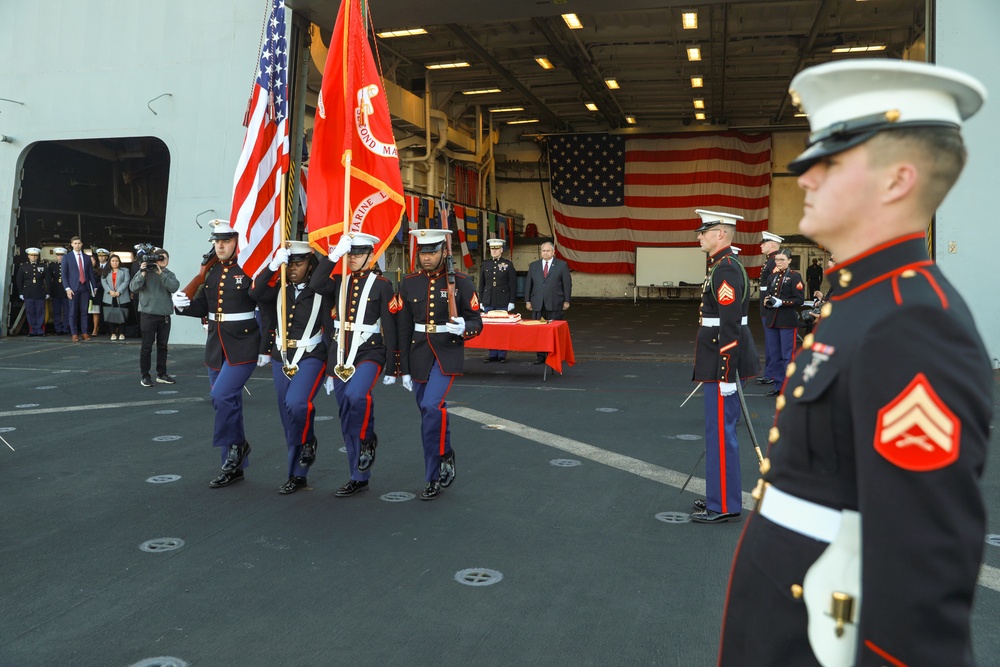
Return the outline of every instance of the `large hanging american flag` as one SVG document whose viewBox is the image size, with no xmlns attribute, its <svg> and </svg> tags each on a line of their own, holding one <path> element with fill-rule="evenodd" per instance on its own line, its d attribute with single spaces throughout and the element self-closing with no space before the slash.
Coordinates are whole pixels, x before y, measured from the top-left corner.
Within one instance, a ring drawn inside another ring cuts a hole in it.
<svg viewBox="0 0 1000 667">
<path fill-rule="evenodd" d="M 771 169 L 771 138 L 769 133 L 751 134 L 729 131 L 630 137 L 606 134 L 564 135 L 549 138 L 550 176 L 558 254 L 574 270 L 591 273 L 634 273 L 636 246 L 698 246 L 694 230 L 701 224 L 695 208 L 735 213 L 744 217 L 738 228 L 734 244 L 742 249 L 740 257 L 751 275 L 757 275 L 762 259 L 759 249 L 760 233 L 768 228 Z"/>
<path fill-rule="evenodd" d="M 284 0 L 273 0 L 266 24 L 266 30 L 246 122 L 247 132 L 235 175 L 231 218 L 231 225 L 239 234 L 239 265 L 252 277 L 266 264 L 279 245 L 282 237 L 281 202 L 281 180 L 288 171 L 289 159 L 287 80 L 287 48 Z"/>
</svg>

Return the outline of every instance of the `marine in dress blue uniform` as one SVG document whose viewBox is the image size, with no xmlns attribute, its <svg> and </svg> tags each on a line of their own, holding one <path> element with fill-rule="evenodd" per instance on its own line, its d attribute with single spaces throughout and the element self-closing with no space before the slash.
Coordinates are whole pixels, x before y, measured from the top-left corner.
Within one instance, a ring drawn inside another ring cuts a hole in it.
<svg viewBox="0 0 1000 667">
<path fill-rule="evenodd" d="M 208 331 L 204 357 L 208 372 L 215 415 L 212 445 L 220 448 L 222 472 L 208 484 L 213 488 L 219 488 L 243 479 L 245 469 L 249 464 L 250 446 L 245 437 L 242 396 L 243 388 L 256 366 L 261 337 L 255 313 L 256 303 L 250 295 L 251 279 L 237 263 L 237 233 L 225 220 L 212 220 L 214 230 L 211 238 L 219 261 L 206 271 L 204 284 L 190 301 L 183 292 L 175 292 L 173 303 L 179 315 L 208 319 Z"/>
<path fill-rule="evenodd" d="M 813 132 L 805 152 L 789 164 L 806 196 L 800 231 L 833 252 L 839 263 L 826 272 L 834 289 L 813 334 L 806 336 L 788 371 L 757 490 L 758 510 L 745 526 L 733 563 L 718 662 L 725 667 L 934 665 L 973 666 L 970 619 L 983 553 L 986 517 L 980 484 L 988 447 L 993 385 L 990 360 L 965 302 L 926 253 L 925 226 L 966 162 L 960 124 L 981 107 L 986 89 L 969 75 L 928 64 L 888 60 L 842 60 L 804 70 L 791 81 L 792 97 L 808 113 Z"/>
<path fill-rule="evenodd" d="M 771 276 L 775 269 L 775 262 L 774 258 L 784 239 L 778 235 L 765 231 L 762 235 L 760 246 L 761 252 L 764 256 L 765 260 L 759 275 L 759 315 L 766 334 L 766 318 L 765 303 L 767 299 Z M 765 363 L 763 372 L 756 382 L 761 385 L 771 385 L 776 383 L 773 378 L 778 375 L 773 371 L 776 357 L 772 356 L 767 346 L 767 341 L 765 336 Z"/>
<path fill-rule="evenodd" d="M 45 302 L 50 296 L 51 287 L 48 272 L 45 265 L 39 261 L 41 250 L 35 246 L 25 250 L 29 260 L 19 267 L 15 278 L 17 290 L 21 298 L 24 302 L 30 337 L 40 337 L 45 335 Z"/>
<path fill-rule="evenodd" d="M 761 302 L 762 311 L 764 318 L 765 350 L 772 367 L 770 379 L 774 381 L 774 389 L 769 395 L 777 396 L 785 377 L 785 372 L 794 350 L 798 321 L 798 309 L 804 302 L 804 286 L 801 274 L 790 268 L 790 253 L 783 249 L 775 253 L 776 270 L 772 273 L 769 281 L 766 300 Z"/>
<path fill-rule="evenodd" d="M 504 239 L 489 239 L 487 243 L 491 257 L 481 263 L 478 281 L 481 313 L 485 313 L 491 310 L 503 310 L 509 312 L 513 312 L 515 306 L 514 301 L 517 289 L 517 274 L 512 261 L 502 257 L 505 243 Z M 507 350 L 489 350 L 487 357 L 483 359 L 484 363 L 497 362 L 506 363 Z"/>
<path fill-rule="evenodd" d="M 52 320 L 55 334 L 60 335 L 70 334 L 68 299 L 62 281 L 62 266 L 61 259 L 67 252 L 64 247 L 57 247 L 53 249 L 57 259 L 48 263 L 49 281 L 51 289 Z"/>
<path fill-rule="evenodd" d="M 262 321 L 275 323 L 265 329 L 264 337 L 270 348 L 268 356 L 258 357 L 258 366 L 271 365 L 279 412 L 287 445 L 287 481 L 277 489 L 281 495 L 288 495 L 307 485 L 307 473 L 316 456 L 317 442 L 314 429 L 315 411 L 314 399 L 323 381 L 326 364 L 327 349 L 322 330 L 322 299 L 308 283 L 319 261 L 308 242 L 288 240 L 285 247 L 277 250 L 273 259 L 254 279 L 250 295 L 268 315 Z M 284 306 L 281 307 L 281 265 L 286 265 L 285 275 Z M 278 322 L 285 320 L 284 339 Z"/>
<path fill-rule="evenodd" d="M 708 272 L 703 285 L 693 379 L 703 383 L 706 430 L 706 492 L 705 507 L 690 516 L 693 521 L 701 523 L 719 523 L 737 519 L 742 512 L 742 485 L 736 426 L 740 413 L 740 406 L 736 383 L 759 373 L 759 364 L 752 335 L 747 325 L 750 299 L 749 281 L 746 272 L 732 250 L 731 243 L 740 216 L 697 209 L 703 223 L 697 230 L 700 245 L 708 255 Z"/>
<path fill-rule="evenodd" d="M 400 365 L 403 387 L 410 389 L 416 384 L 415 394 L 421 417 L 421 435 L 424 453 L 426 486 L 420 497 L 424 500 L 433 500 L 453 481 L 455 474 L 455 456 L 451 445 L 446 398 L 455 377 L 462 374 L 464 359 L 464 341 L 481 333 L 482 325 L 478 297 L 471 279 L 464 273 L 455 272 L 454 293 L 457 313 L 455 319 L 449 319 L 448 290 L 449 279 L 445 258 L 445 244 L 450 242 L 450 230 L 423 229 L 410 232 L 417 240 L 421 270 L 405 277 L 398 288 L 401 308 L 398 314 Z"/>
<path fill-rule="evenodd" d="M 385 379 L 395 381 L 397 336 L 395 312 L 401 307 L 391 282 L 372 268 L 373 252 L 381 240 L 371 234 L 350 233 L 342 237 L 320 262 L 310 285 L 323 299 L 323 325 L 328 344 L 327 385 L 332 386 L 338 406 L 342 433 L 346 447 L 350 479 L 335 492 L 335 497 L 349 497 L 367 489 L 378 443 L 375 427 L 375 406 L 372 394 L 375 385 L 383 371 L 387 374 Z M 344 309 L 340 308 L 339 302 L 343 280 L 340 270 L 335 268 L 342 257 L 348 269 Z M 344 345 L 343 366 L 355 368 L 353 374 L 345 378 L 336 374 L 341 339 Z"/>
</svg>

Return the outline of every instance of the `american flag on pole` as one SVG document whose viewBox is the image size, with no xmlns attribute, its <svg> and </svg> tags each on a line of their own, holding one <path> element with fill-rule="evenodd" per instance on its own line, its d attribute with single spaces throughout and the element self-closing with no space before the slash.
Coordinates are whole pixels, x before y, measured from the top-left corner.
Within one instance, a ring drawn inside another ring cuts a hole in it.
<svg viewBox="0 0 1000 667">
<path fill-rule="evenodd" d="M 254 276 L 268 261 L 280 243 L 283 222 L 281 218 L 281 182 L 289 167 L 287 76 L 287 44 L 284 0 L 273 0 L 267 20 L 265 36 L 246 121 L 247 131 L 234 179 L 234 193 L 230 219 L 233 229 L 238 232 L 238 262 L 247 274 Z"/>
<path fill-rule="evenodd" d="M 694 230 L 701 224 L 695 208 L 735 213 L 745 218 L 738 226 L 734 245 L 744 248 L 740 256 L 750 275 L 757 276 L 763 259 L 759 252 L 760 233 L 768 228 L 771 169 L 771 134 L 747 134 L 736 131 L 627 136 L 604 134 L 566 135 L 548 138 L 555 233 L 558 239 L 557 251 L 573 270 L 591 273 L 635 273 L 635 246 L 698 246 Z"/>
</svg>

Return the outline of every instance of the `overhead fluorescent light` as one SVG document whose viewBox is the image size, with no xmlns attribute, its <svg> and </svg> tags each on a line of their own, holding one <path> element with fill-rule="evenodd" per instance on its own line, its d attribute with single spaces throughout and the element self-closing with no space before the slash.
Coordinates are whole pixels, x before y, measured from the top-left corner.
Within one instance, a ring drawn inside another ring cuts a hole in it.
<svg viewBox="0 0 1000 667">
<path fill-rule="evenodd" d="M 701 56 L 700 47 L 696 46 L 686 48 L 687 56 L 689 61 L 701 61 Z"/>
<path fill-rule="evenodd" d="M 706 114 L 702 112 L 699 112 L 695 114 L 695 119 L 698 120 L 706 120 Z"/>
<path fill-rule="evenodd" d="M 691 76 L 691 88 L 701 88 L 704 84 L 702 76 Z"/>
<path fill-rule="evenodd" d="M 632 115 L 628 115 L 624 118 L 626 118 L 626 122 L 631 125 L 633 125 L 637 123 L 637 121 L 636 116 Z"/>
<path fill-rule="evenodd" d="M 886 45 L 868 45 L 866 46 L 843 46 L 832 49 L 832 53 L 850 53 L 869 52 L 882 51 L 886 49 Z"/>
<path fill-rule="evenodd" d="M 704 100 L 699 98 L 700 99 L 694 99 L 693 101 L 693 105 L 695 109 L 703 109 L 705 108 L 705 104 Z"/>
<path fill-rule="evenodd" d="M 426 30 L 422 28 L 414 28 L 412 29 L 403 29 L 376 33 L 379 38 L 388 38 L 408 36 L 428 34 Z"/>
<path fill-rule="evenodd" d="M 433 70 L 452 69 L 468 67 L 471 65 L 467 62 L 463 61 L 458 61 L 456 62 L 450 62 L 438 63 L 426 65 L 426 69 Z"/>
<path fill-rule="evenodd" d="M 598 111 L 598 108 L 596 104 L 592 102 L 587 102 L 586 104 L 585 102 L 585 107 L 590 111 Z"/>
<path fill-rule="evenodd" d="M 548 70 L 555 68 L 553 64 L 545 55 L 537 55 L 534 59 L 543 69 Z"/>
<path fill-rule="evenodd" d="M 536 123 L 540 121 L 537 119 L 524 119 L 520 120 L 516 120 L 508 121 L 507 124 L 515 125 L 518 124 L 527 124 Z"/>
<path fill-rule="evenodd" d="M 697 29 L 698 25 L 698 17 L 697 12 L 684 12 L 682 15 L 682 28 L 687 30 L 688 29 Z"/>
<path fill-rule="evenodd" d="M 465 95 L 472 95 L 487 94 L 503 92 L 498 88 L 488 88 L 484 89 L 477 89 L 461 91 Z"/>
<path fill-rule="evenodd" d="M 614 77 L 606 78 L 604 80 L 606 84 L 609 89 L 616 90 L 620 88 L 620 85 Z"/>
<path fill-rule="evenodd" d="M 507 107 L 503 107 L 491 108 L 488 110 L 492 113 L 496 113 L 517 112 L 524 111 L 524 107 L 518 106 L 511 106 Z"/>
<path fill-rule="evenodd" d="M 569 13 L 567 14 L 562 14 L 562 17 L 567 25 L 571 29 L 579 29 L 583 28 L 583 25 L 575 13 Z"/>
</svg>

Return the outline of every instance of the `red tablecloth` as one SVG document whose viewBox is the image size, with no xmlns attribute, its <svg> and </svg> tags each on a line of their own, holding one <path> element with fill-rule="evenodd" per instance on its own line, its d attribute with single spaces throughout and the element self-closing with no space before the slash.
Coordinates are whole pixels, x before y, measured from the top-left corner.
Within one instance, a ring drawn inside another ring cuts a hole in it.
<svg viewBox="0 0 1000 667">
<path fill-rule="evenodd" d="M 568 322 L 563 320 L 547 322 L 543 324 L 530 321 L 514 324 L 490 324 L 484 317 L 483 333 L 465 342 L 466 347 L 484 349 L 509 350 L 548 353 L 546 364 L 557 372 L 561 373 L 563 362 L 574 366 L 575 360 Z"/>
</svg>

